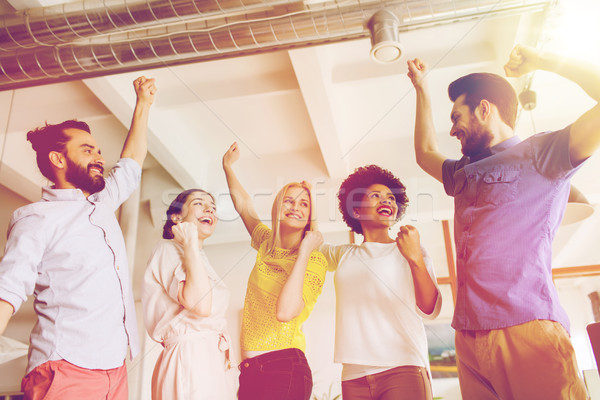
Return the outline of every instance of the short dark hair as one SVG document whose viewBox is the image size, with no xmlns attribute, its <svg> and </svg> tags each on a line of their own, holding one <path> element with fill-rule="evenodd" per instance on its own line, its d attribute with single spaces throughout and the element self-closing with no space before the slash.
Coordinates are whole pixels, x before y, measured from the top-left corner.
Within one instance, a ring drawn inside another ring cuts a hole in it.
<svg viewBox="0 0 600 400">
<path fill-rule="evenodd" d="M 474 73 L 462 77 L 451 83 L 448 88 L 448 94 L 453 103 L 462 95 L 466 93 L 465 102 L 469 107 L 470 111 L 473 112 L 482 99 L 486 99 L 498 108 L 501 119 L 514 130 L 518 107 L 518 102 L 516 92 L 510 83 L 505 79 L 498 75 L 490 73 Z"/>
<path fill-rule="evenodd" d="M 365 189 L 374 184 L 381 184 L 386 186 L 391 190 L 395 197 L 398 208 L 398 212 L 396 222 L 403 216 L 409 200 L 406 194 L 406 188 L 396 176 L 388 170 L 382 168 L 376 165 L 369 165 L 358 168 L 343 181 L 338 192 L 339 209 L 342 215 L 344 221 L 352 231 L 359 234 L 363 234 L 362 227 L 359 220 L 353 216 L 354 206 L 360 202 L 365 194 Z"/>
<path fill-rule="evenodd" d="M 68 120 L 58 124 L 49 124 L 46 122 L 45 126 L 36 128 L 27 133 L 27 140 L 31 143 L 33 148 L 36 153 L 36 158 L 37 164 L 41 172 L 48 180 L 55 181 L 55 176 L 51 166 L 50 161 L 48 156 L 50 152 L 55 151 L 65 154 L 66 145 L 71 137 L 65 133 L 65 129 L 73 128 L 85 131 L 91 134 L 91 132 L 88 124 L 84 122 L 75 120 Z"/>
<path fill-rule="evenodd" d="M 164 239 L 173 239 L 174 235 L 171 228 L 175 225 L 171 218 L 172 215 L 181 213 L 182 209 L 190 195 L 195 192 L 199 192 L 207 194 L 214 200 L 214 197 L 209 193 L 204 190 L 200 189 L 187 189 L 189 190 L 182 191 L 171 203 L 166 213 L 167 219 L 163 227 L 163 235 L 162 235 Z"/>
</svg>

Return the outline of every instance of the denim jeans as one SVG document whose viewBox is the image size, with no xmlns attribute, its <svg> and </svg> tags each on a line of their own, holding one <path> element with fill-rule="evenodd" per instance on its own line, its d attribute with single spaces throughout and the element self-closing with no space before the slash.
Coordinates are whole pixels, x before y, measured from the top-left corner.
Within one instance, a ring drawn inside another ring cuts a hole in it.
<svg viewBox="0 0 600 400">
<path fill-rule="evenodd" d="M 239 378 L 240 384 L 238 396 L 238 400 L 308 400 L 312 392 L 312 374 L 304 353 L 300 350 L 295 348 L 274 351 L 244 360 L 240 365 L 241 374 Z"/>
</svg>

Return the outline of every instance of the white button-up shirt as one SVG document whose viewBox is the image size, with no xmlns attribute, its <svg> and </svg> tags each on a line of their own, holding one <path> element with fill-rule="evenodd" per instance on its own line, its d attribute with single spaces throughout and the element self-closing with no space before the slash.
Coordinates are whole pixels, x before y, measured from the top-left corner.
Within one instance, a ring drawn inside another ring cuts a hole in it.
<svg viewBox="0 0 600 400">
<path fill-rule="evenodd" d="M 63 359 L 80 367 L 91 369 L 111 369 L 122 365 L 129 345 L 132 358 L 138 353 L 139 343 L 133 297 L 130 283 L 124 239 L 115 215 L 117 209 L 138 186 L 142 170 L 133 159 L 121 159 L 107 176 L 105 189 L 86 198 L 81 190 L 43 188 L 41 200 L 17 209 L 13 214 L 9 227 L 5 253 L 0 265 L 0 298 L 10 303 L 17 310 L 30 294 L 35 294 L 34 308 L 39 318 L 32 332 L 27 372 L 46 361 Z"/>
</svg>

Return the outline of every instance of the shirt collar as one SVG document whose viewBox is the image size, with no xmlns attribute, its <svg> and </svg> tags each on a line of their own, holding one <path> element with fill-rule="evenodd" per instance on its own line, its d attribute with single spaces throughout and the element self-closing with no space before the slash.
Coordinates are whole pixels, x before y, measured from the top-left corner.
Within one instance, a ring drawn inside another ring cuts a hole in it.
<svg viewBox="0 0 600 400">
<path fill-rule="evenodd" d="M 516 145 L 522 141 L 516 134 L 508 139 L 505 140 L 489 148 L 484 149 L 479 153 L 469 158 L 469 162 L 475 162 L 496 154 Z"/>
<path fill-rule="evenodd" d="M 80 189 L 57 189 L 53 187 L 42 187 L 42 200 L 49 201 L 77 201 L 86 200 L 86 197 Z"/>
</svg>

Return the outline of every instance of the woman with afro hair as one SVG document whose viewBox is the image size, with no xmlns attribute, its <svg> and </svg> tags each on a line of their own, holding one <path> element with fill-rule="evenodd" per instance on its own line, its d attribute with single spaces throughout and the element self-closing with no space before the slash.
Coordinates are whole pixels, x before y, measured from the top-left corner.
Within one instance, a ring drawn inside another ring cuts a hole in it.
<svg viewBox="0 0 600 400">
<path fill-rule="evenodd" d="M 335 271 L 336 315 L 335 362 L 342 363 L 342 395 L 345 400 L 432 399 L 426 334 L 422 318 L 434 319 L 440 312 L 441 296 L 437 287 L 431 261 L 421 246 L 418 230 L 410 225 L 401 226 L 396 238 L 390 236 L 389 230 L 403 215 L 408 202 L 404 185 L 389 171 L 372 164 L 356 169 L 342 184 L 338 194 L 339 208 L 346 223 L 352 231 L 364 236 L 363 244 L 323 245 L 319 248 L 328 260 L 329 270 Z"/>
</svg>

